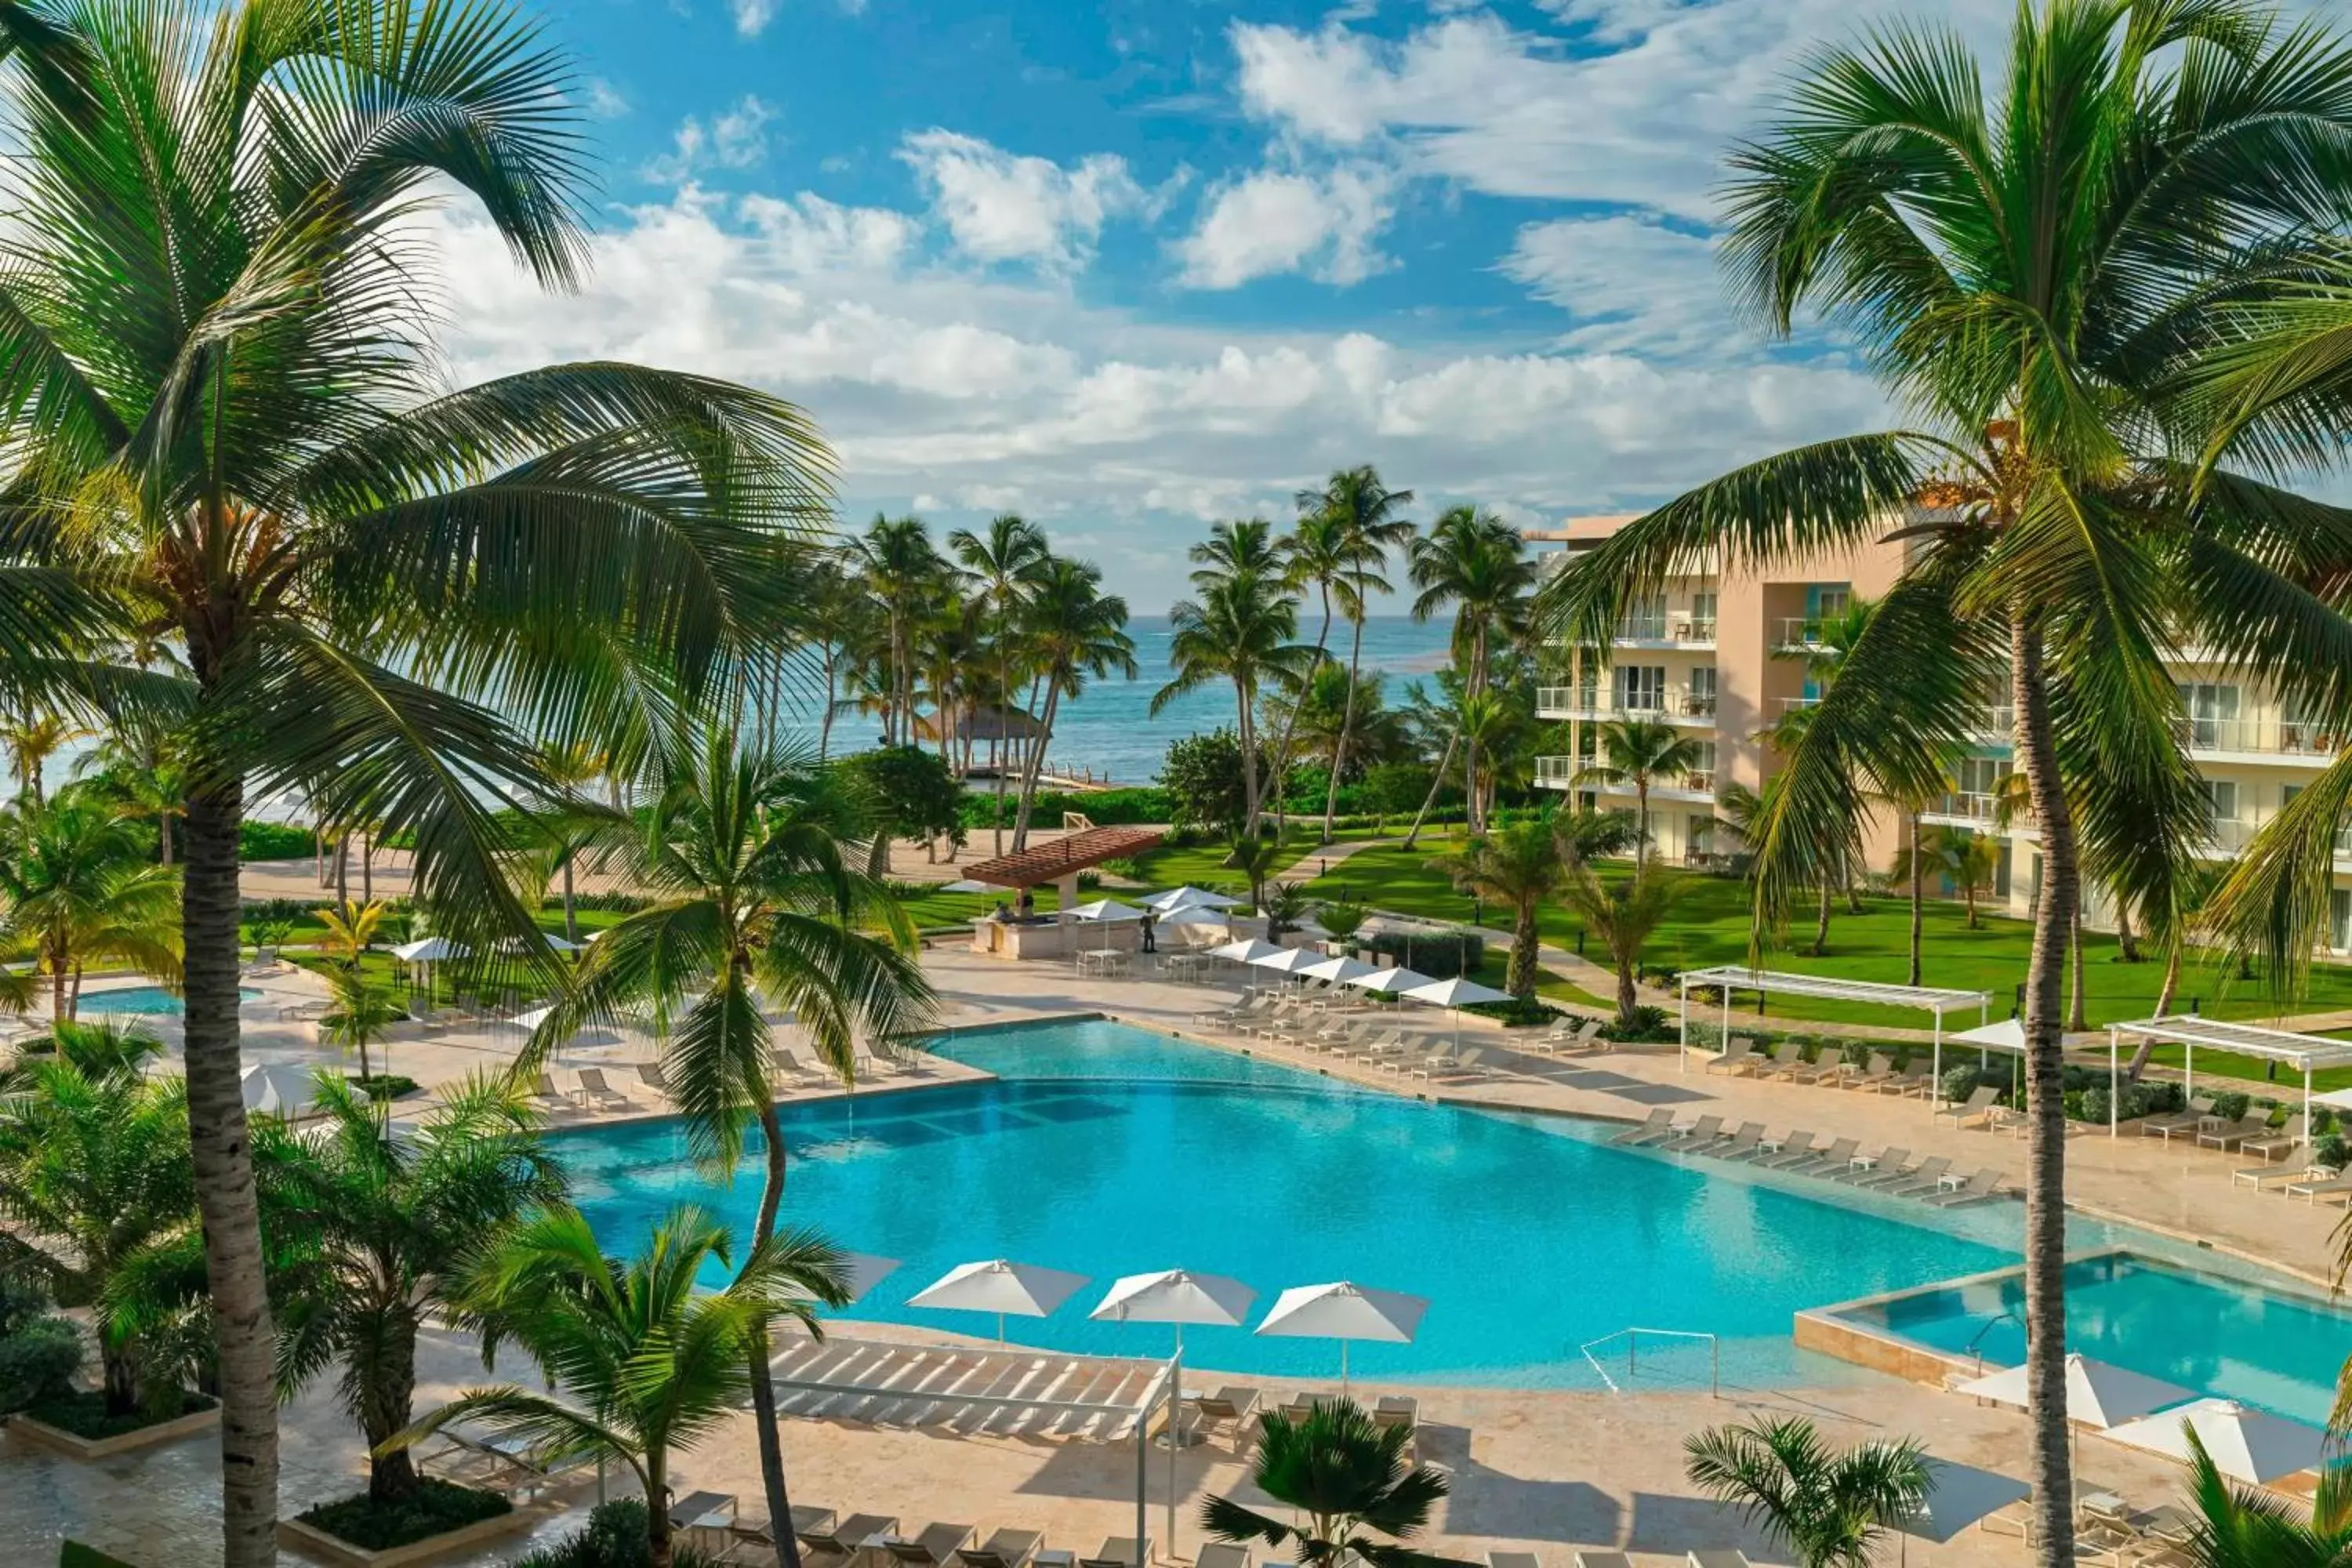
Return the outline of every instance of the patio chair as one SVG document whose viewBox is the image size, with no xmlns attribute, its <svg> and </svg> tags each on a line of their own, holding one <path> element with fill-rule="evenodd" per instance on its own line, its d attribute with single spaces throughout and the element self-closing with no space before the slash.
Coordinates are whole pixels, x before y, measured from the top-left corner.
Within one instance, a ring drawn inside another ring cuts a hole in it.
<svg viewBox="0 0 2352 1568">
<path fill-rule="evenodd" d="M 1201 1420 L 1212 1426 L 1232 1426 L 1237 1439 L 1246 1431 L 1246 1425 L 1259 1405 L 1260 1393 L 1256 1388 L 1244 1385 L 1228 1385 L 1220 1388 L 1214 1394 L 1197 1395 L 1189 1402 Z"/>
<path fill-rule="evenodd" d="M 1681 1150 L 1713 1142 L 1723 1135 L 1721 1115 L 1709 1114 L 1702 1116 L 1687 1129 L 1675 1133 L 1655 1145 L 1663 1150 Z"/>
<path fill-rule="evenodd" d="M 1765 1166 L 1786 1161 L 1792 1163 L 1810 1157 L 1815 1151 L 1816 1134 L 1809 1130 L 1799 1129 L 1791 1131 L 1780 1141 L 1778 1148 L 1761 1148 L 1747 1162 L 1753 1165 Z"/>
<path fill-rule="evenodd" d="M 2304 1145 L 2307 1125 L 2307 1118 L 2298 1113 L 2291 1116 L 2278 1131 L 2243 1139 L 2240 1145 L 2240 1153 L 2259 1156 L 2266 1161 L 2290 1155 Z"/>
<path fill-rule="evenodd" d="M 1418 1398 L 1406 1395 L 1384 1395 L 1380 1397 L 1371 1414 L 1371 1418 L 1376 1427 L 1386 1428 L 1399 1426 L 1412 1427 L 1418 1425 Z"/>
<path fill-rule="evenodd" d="M 2250 1111 L 2234 1123 L 2218 1123 L 2208 1125 L 2197 1133 L 2197 1146 L 2227 1152 L 2250 1138 L 2266 1136 L 2268 1129 L 2268 1111 Z"/>
<path fill-rule="evenodd" d="M 1892 1147 L 1882 1150 L 1868 1166 L 1850 1162 L 1845 1172 L 1830 1175 L 1832 1181 L 1843 1184 L 1856 1185 L 1881 1179 L 1889 1173 L 1904 1170 L 1910 1163 L 1910 1151 L 1906 1147 Z"/>
<path fill-rule="evenodd" d="M 1955 1207 L 1993 1199 L 2005 1177 L 1996 1168 L 1987 1167 L 1979 1169 L 1957 1188 L 1944 1184 L 1942 1190 L 1917 1194 L 1922 1203 L 1934 1207 Z"/>
<path fill-rule="evenodd" d="M 1801 1043 L 1792 1039 L 1784 1039 L 1774 1046 L 1769 1060 L 1756 1062 L 1753 1071 L 1754 1075 L 1759 1078 L 1790 1078 L 1808 1065 L 1803 1061 Z"/>
<path fill-rule="evenodd" d="M 1953 1162 L 1948 1157 L 1937 1156 L 1924 1160 L 1912 1170 L 1879 1182 L 1856 1184 L 1892 1196 L 1914 1196 L 1940 1191 L 1944 1176 Z"/>
<path fill-rule="evenodd" d="M 852 1074 L 853 1080 L 886 1081 L 898 1075 L 898 1066 L 890 1059 L 867 1050 L 858 1052 L 854 1056 Z"/>
<path fill-rule="evenodd" d="M 1686 1568 L 1753 1568 L 1743 1551 L 1735 1548 L 1705 1550 L 1694 1549 L 1686 1553 Z"/>
<path fill-rule="evenodd" d="M 1801 1066 L 1790 1076 L 1797 1082 L 1813 1085 L 1837 1085 L 1857 1071 L 1845 1062 L 1843 1046 L 1833 1040 L 1824 1040 L 1819 1043 L 1816 1060 L 1812 1064 Z"/>
<path fill-rule="evenodd" d="M 1674 1133 L 1674 1111 L 1670 1109 L 1654 1109 L 1644 1122 L 1626 1129 L 1612 1137 L 1608 1142 L 1616 1146 L 1637 1146 L 1670 1136 Z"/>
<path fill-rule="evenodd" d="M 530 1096 L 532 1102 L 550 1110 L 569 1110 L 576 1108 L 576 1101 L 558 1089 L 551 1076 L 546 1073 L 537 1074 L 535 1085 Z"/>
<path fill-rule="evenodd" d="M 1246 1549 L 1233 1542 L 1210 1542 L 1202 1544 L 1196 1552 L 1193 1568 L 1251 1568 L 1251 1558 Z"/>
<path fill-rule="evenodd" d="M 1501 1070 L 1495 1063 L 1486 1048 L 1478 1047 L 1464 1047 L 1454 1053 L 1440 1075 L 1449 1079 L 1485 1079 L 1494 1077 Z"/>
<path fill-rule="evenodd" d="M 1013 1529 L 1000 1529 L 992 1533 L 988 1540 L 979 1545 L 958 1547 L 956 1556 L 964 1568 L 1024 1568 L 1044 1543 L 1043 1532 Z"/>
<path fill-rule="evenodd" d="M 1841 1087 L 1851 1089 L 1875 1093 L 1895 1077 L 1894 1060 L 1885 1054 L 1874 1052 L 1868 1058 L 1866 1067 L 1861 1073 L 1849 1077 Z"/>
<path fill-rule="evenodd" d="M 1112 1537 L 1105 1540 L 1097 1554 L 1078 1558 L 1078 1568 L 1144 1568 L 1150 1562 L 1151 1542 L 1148 1537 L 1139 1542 L 1134 1538 Z"/>
<path fill-rule="evenodd" d="M 811 1069 L 800 1062 L 792 1051 L 781 1048 L 772 1048 L 771 1052 L 773 1076 L 788 1078 L 798 1080 L 815 1076 Z"/>
<path fill-rule="evenodd" d="M 2215 1102 L 2211 1096 L 2199 1096 L 2190 1099 L 2187 1111 L 2143 1120 L 2140 1125 L 2141 1135 L 2159 1137 L 2168 1141 L 2178 1132 L 2192 1134 L 2198 1131 L 2213 1110 Z"/>
<path fill-rule="evenodd" d="M 1753 1066 L 1754 1042 L 1746 1037 L 1733 1037 L 1728 1038 L 1722 1052 L 1712 1060 L 1705 1064 L 1705 1070 L 1709 1073 L 1723 1072 L 1738 1075 L 1746 1074 Z"/>
<path fill-rule="evenodd" d="M 1937 1108 L 1934 1112 L 1935 1120 L 1952 1119 L 1957 1125 L 1964 1126 L 1969 1121 L 1981 1118 L 1990 1119 L 2000 1092 L 1996 1086 L 1979 1085 L 1973 1089 L 1966 1101 Z"/>
<path fill-rule="evenodd" d="M 1633 1568 L 1631 1558 L 1622 1552 L 1578 1550 L 1572 1553 L 1573 1568 Z"/>
<path fill-rule="evenodd" d="M 576 1070 L 574 1077 L 584 1100 L 603 1109 L 634 1110 L 635 1106 L 628 1097 L 610 1086 L 601 1069 L 594 1068 L 583 1068 Z"/>
<path fill-rule="evenodd" d="M 846 1561 L 857 1556 L 873 1538 L 896 1530 L 898 1522 L 895 1516 L 859 1514 L 833 1521 L 818 1528 L 803 1529 L 796 1520 L 795 1526 L 802 1544 L 813 1552 Z"/>
<path fill-rule="evenodd" d="M 1876 1092 L 1882 1095 L 1894 1095 L 1899 1098 L 1927 1097 L 1934 1087 L 1934 1077 L 1928 1067 L 1922 1065 L 1896 1074 L 1876 1086 Z"/>
<path fill-rule="evenodd" d="M 2315 1178 L 2288 1184 L 2285 1190 L 2288 1195 L 2305 1197 L 2307 1203 L 2315 1205 L 2324 1198 L 2331 1201 L 2352 1194 L 2352 1175 L 2337 1173 L 2322 1178 Z"/>
<path fill-rule="evenodd" d="M 1848 1137 L 1836 1140 L 1829 1147 L 1808 1153 L 1767 1157 L 1754 1163 L 1796 1174 L 1816 1175 L 1845 1171 L 1859 1147 L 1859 1139 Z"/>
<path fill-rule="evenodd" d="M 1696 1149 L 1694 1152 L 1709 1157 L 1722 1159 L 1743 1158 L 1755 1152 L 1765 1131 L 1765 1123 L 1750 1121 L 1742 1123 L 1730 1136 Z"/>
<path fill-rule="evenodd" d="M 1540 1560 L 1537 1553 L 1528 1552 L 1490 1551 L 1486 1555 L 1488 1568 L 1540 1568 Z"/>
<path fill-rule="evenodd" d="M 636 1070 L 641 1081 L 656 1094 L 666 1099 L 671 1098 L 671 1089 L 662 1067 L 656 1063 L 636 1063 Z"/>
<path fill-rule="evenodd" d="M 2310 1163 L 2310 1146 L 2305 1142 L 2297 1142 L 2289 1150 L 2282 1162 L 2273 1164 L 2266 1152 L 2263 1156 L 2265 1163 L 2260 1167 L 2240 1169 L 2232 1173 L 2232 1185 L 2246 1184 L 2260 1192 L 2269 1190 L 2273 1186 L 2310 1179 L 2315 1169 Z"/>
<path fill-rule="evenodd" d="M 1417 1055 L 1407 1057 L 1402 1075 L 1431 1079 L 1451 1072 L 1457 1063 L 1456 1047 L 1450 1037 L 1433 1043 L 1424 1043 Z"/>
<path fill-rule="evenodd" d="M 892 1539 L 885 1542 L 887 1553 L 892 1562 L 905 1568 L 940 1568 L 976 1533 L 974 1525 L 963 1523 L 935 1522 L 910 1540 Z"/>
</svg>

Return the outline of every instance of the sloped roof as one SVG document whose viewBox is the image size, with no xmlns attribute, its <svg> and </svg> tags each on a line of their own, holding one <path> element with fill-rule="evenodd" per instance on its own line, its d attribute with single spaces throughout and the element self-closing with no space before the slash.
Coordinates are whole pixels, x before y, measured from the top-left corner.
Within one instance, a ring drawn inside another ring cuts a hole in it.
<svg viewBox="0 0 2352 1568">
<path fill-rule="evenodd" d="M 1019 852 L 982 861 L 966 868 L 967 878 L 1007 888 L 1022 888 L 1051 883 L 1107 860 L 1131 855 L 1159 844 L 1166 835 L 1164 827 L 1131 826 L 1094 826 Z"/>
</svg>

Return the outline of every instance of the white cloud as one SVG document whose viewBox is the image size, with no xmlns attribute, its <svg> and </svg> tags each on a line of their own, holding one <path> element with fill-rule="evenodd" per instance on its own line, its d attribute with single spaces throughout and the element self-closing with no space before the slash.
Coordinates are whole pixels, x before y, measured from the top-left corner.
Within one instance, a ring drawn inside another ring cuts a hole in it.
<svg viewBox="0 0 2352 1568">
<path fill-rule="evenodd" d="M 1103 224 L 1116 214 L 1140 208 L 1147 199 L 1120 158 L 1108 154 L 1088 155 L 1069 168 L 1041 157 L 1016 155 L 973 137 L 934 128 L 907 136 L 898 155 L 914 169 L 940 218 L 961 252 L 983 262 L 1025 261 L 1059 271 L 1077 268 L 1090 258 Z"/>
<path fill-rule="evenodd" d="M 600 77 L 590 77 L 583 83 L 583 107 L 591 117 L 601 120 L 617 119 L 627 115 L 632 108 L 625 98 L 611 82 Z"/>
<path fill-rule="evenodd" d="M 746 95 L 706 127 L 700 118 L 690 116 L 682 121 L 673 134 L 672 152 L 648 161 L 642 169 L 646 178 L 659 183 L 683 183 L 709 167 L 742 171 L 763 162 L 767 150 L 766 129 L 775 112 L 757 96 Z"/>
<path fill-rule="evenodd" d="M 845 207 L 807 192 L 795 197 L 781 199 L 759 195 L 745 196 L 740 205 L 741 216 L 776 247 L 777 260 L 789 273 L 806 274 L 845 268 L 889 269 L 920 236 L 920 224 L 909 216 L 887 208 Z"/>
<path fill-rule="evenodd" d="M 1299 272 L 1339 286 L 1355 283 L 1387 265 L 1375 245 L 1391 213 L 1390 176 L 1373 165 L 1340 167 L 1320 175 L 1270 169 L 1256 172 L 1213 193 L 1195 231 L 1174 247 L 1183 265 L 1182 282 L 1192 288 L 1223 290 L 1272 273 Z"/>
<path fill-rule="evenodd" d="M 1559 219 L 1523 226 L 1498 269 L 1569 314 L 1574 323 L 1562 341 L 1571 346 L 1597 350 L 1633 349 L 1681 355 L 1722 354 L 1738 341 L 1709 240 L 1639 216 L 1610 215 Z"/>
<path fill-rule="evenodd" d="M 741 37 L 753 37 L 761 33 L 774 16 L 776 9 L 774 0 L 731 0 L 731 10 L 738 32 Z"/>
</svg>

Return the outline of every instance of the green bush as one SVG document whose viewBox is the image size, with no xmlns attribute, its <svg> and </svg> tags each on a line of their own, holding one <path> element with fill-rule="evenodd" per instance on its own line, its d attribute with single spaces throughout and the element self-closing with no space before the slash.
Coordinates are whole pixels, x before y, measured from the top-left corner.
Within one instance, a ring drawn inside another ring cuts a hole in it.
<svg viewBox="0 0 2352 1568">
<path fill-rule="evenodd" d="M 510 1568 L 646 1568 L 650 1562 L 646 1506 L 640 1499 L 621 1499 L 597 1505 L 583 1528 L 552 1545 L 533 1552 L 515 1561 Z M 675 1548 L 676 1568 L 719 1568 L 719 1561 L 681 1543 Z"/>
<path fill-rule="evenodd" d="M 1485 939 L 1472 932 L 1428 932 L 1383 930 L 1358 934 L 1361 948 L 1382 959 L 1438 979 L 1475 974 L 1484 963 Z"/>
<path fill-rule="evenodd" d="M 2317 1139 L 2313 1147 L 2313 1159 L 2315 1163 L 2335 1170 L 2341 1170 L 2348 1162 L 2352 1162 L 2352 1142 L 2348 1142 L 2340 1131 L 2329 1131 Z"/>
<path fill-rule="evenodd" d="M 395 1100 L 416 1092 L 420 1087 L 417 1080 L 405 1075 L 379 1072 L 362 1079 L 354 1076 L 352 1081 L 362 1086 L 370 1098 L 379 1100 Z"/>
<path fill-rule="evenodd" d="M 1679 1037 L 1678 1025 L 1662 1007 L 1644 1005 L 1634 1008 L 1630 1020 L 1622 1023 L 1613 1017 L 1600 1031 L 1601 1037 L 1619 1043 L 1660 1043 L 1676 1041 Z"/>
<path fill-rule="evenodd" d="M 206 1395 L 182 1391 L 175 1401 L 159 1409 L 142 1409 L 121 1414 L 109 1413 L 102 1391 L 75 1390 L 30 1403 L 23 1413 L 45 1424 L 89 1440 L 97 1441 L 125 1435 L 212 1408 L 216 1402 Z"/>
<path fill-rule="evenodd" d="M 1032 825 L 1058 827 L 1064 811 L 1082 813 L 1098 826 L 1122 826 L 1163 823 L 1171 820 L 1171 805 L 1166 791 L 1156 786 L 1140 786 L 1090 793 L 1040 791 L 1032 806 Z M 988 828 L 999 805 L 993 793 L 973 789 L 964 793 L 959 806 L 961 824 L 968 829 Z M 1009 786 L 1002 805 L 1002 821 L 1008 827 L 1017 819 L 1018 790 Z"/>
<path fill-rule="evenodd" d="M 69 1320 L 53 1315 L 39 1315 L 17 1324 L 0 1340 L 0 1414 L 62 1398 L 72 1392 L 74 1376 L 81 1368 L 86 1353 L 81 1333 Z"/>
<path fill-rule="evenodd" d="M 499 1493 L 466 1487 L 437 1479 L 424 1478 L 414 1493 L 395 1502 L 379 1503 L 364 1493 L 319 1505 L 298 1516 L 299 1521 L 364 1550 L 380 1551 L 408 1544 L 511 1512 L 513 1504 Z"/>
<path fill-rule="evenodd" d="M 2212 1115 L 2222 1120 L 2234 1121 L 2247 1115 L 2252 1106 L 2252 1097 L 2245 1092 L 2231 1091 L 2214 1095 Z"/>
<path fill-rule="evenodd" d="M 68 1540 L 62 1544 L 58 1568 L 132 1568 L 131 1564 L 75 1541 Z"/>
<path fill-rule="evenodd" d="M 1565 1016 L 1563 1010 L 1533 997 L 1514 997 L 1505 1002 L 1475 1004 L 1463 1009 L 1466 1014 L 1500 1020 L 1510 1028 L 1544 1026 Z"/>
<path fill-rule="evenodd" d="M 1944 1071 L 1941 1090 L 1942 1097 L 1946 1101 L 1964 1102 L 1972 1093 L 1979 1080 L 1979 1068 L 1975 1063 L 1964 1063 L 1946 1068 Z"/>
<path fill-rule="evenodd" d="M 324 898 L 307 900 L 281 897 L 266 900 L 244 900 L 239 920 L 244 923 L 282 922 L 291 924 L 302 924 L 318 911 L 331 908 L 333 900 Z"/>
<path fill-rule="evenodd" d="M 239 857 L 241 860 L 280 860 L 299 858 L 314 855 L 317 847 L 316 837 L 310 828 L 291 824 L 248 819 L 241 823 L 239 830 Z"/>
</svg>

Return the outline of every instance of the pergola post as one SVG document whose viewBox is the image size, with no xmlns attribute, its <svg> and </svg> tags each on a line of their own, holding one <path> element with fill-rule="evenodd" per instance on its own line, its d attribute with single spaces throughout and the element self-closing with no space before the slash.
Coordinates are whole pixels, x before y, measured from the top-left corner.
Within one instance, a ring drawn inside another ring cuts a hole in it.
<svg viewBox="0 0 2352 1568">
<path fill-rule="evenodd" d="M 2119 1030 L 2110 1027 L 2110 1140 L 2119 1136 L 2119 1080 L 2118 1070 L 2119 1050 Z"/>
<path fill-rule="evenodd" d="M 1931 1089 L 1931 1110 L 1940 1110 L 1940 1058 L 1944 1014 L 1939 1005 L 1934 1012 L 1933 1082 Z"/>
<path fill-rule="evenodd" d="M 1679 1016 L 1678 1036 L 1678 1071 L 1686 1074 L 1687 1068 L 1689 1011 L 1689 983 L 1686 977 L 1678 977 Z"/>
<path fill-rule="evenodd" d="M 1727 1052 L 1732 1006 L 1732 986 L 1727 983 L 1723 986 L 1721 1028 L 1719 1036 L 1719 1048 Z"/>
</svg>

